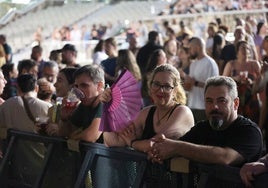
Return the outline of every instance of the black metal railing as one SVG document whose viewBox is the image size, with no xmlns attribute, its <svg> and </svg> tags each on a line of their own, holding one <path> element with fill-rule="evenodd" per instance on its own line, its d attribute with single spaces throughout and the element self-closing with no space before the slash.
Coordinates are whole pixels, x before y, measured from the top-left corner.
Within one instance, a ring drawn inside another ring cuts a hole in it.
<svg viewBox="0 0 268 188">
<path fill-rule="evenodd" d="M 14 130 L 9 130 L 4 153 L 4 157 L 0 164 L 0 182 L 1 188 L 21 187 L 48 188 L 59 187 L 82 188 L 108 188 L 112 187 L 123 188 L 129 187 L 133 188 L 146 187 L 178 187 L 187 188 L 194 187 L 198 188 L 219 187 L 244 187 L 239 175 L 239 168 L 219 165 L 207 165 L 185 160 L 177 160 L 173 159 L 167 162 L 163 165 L 157 165 L 149 163 L 145 154 L 128 148 L 109 148 L 102 144 L 82 142 L 84 141 L 77 142 L 57 137 L 50 137 Z M 256 178 L 255 187 L 268 187 L 268 172 Z"/>
</svg>

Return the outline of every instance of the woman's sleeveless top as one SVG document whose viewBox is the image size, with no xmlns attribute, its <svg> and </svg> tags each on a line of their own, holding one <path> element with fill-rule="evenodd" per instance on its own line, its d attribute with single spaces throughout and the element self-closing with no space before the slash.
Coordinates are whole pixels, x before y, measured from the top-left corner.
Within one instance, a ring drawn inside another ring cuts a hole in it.
<svg viewBox="0 0 268 188">
<path fill-rule="evenodd" d="M 153 118 L 154 114 L 156 110 L 156 106 L 152 106 L 150 109 L 145 122 L 145 125 L 141 139 L 149 139 L 156 135 L 156 133 L 154 129 Z M 173 111 L 177 108 L 176 107 L 180 105 L 181 104 L 176 104 L 170 112 L 168 118 L 172 115 Z"/>
</svg>

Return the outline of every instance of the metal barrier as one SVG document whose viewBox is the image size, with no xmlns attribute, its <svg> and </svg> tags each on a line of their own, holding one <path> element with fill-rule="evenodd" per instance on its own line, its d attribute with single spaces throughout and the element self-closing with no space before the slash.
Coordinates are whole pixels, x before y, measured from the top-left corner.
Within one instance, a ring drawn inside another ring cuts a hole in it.
<svg viewBox="0 0 268 188">
<path fill-rule="evenodd" d="M 108 148 L 101 144 L 94 143 L 79 142 L 79 148 L 80 152 L 68 150 L 68 142 L 66 139 L 54 137 L 50 137 L 14 130 L 8 130 L 8 144 L 4 152 L 5 154 L 0 166 L 0 176 L 1 188 L 10 187 L 33 187 L 37 188 L 42 187 L 72 187 L 76 188 L 85 187 L 110 187 L 113 183 L 114 187 L 125 187 L 126 183 L 130 187 L 141 187 L 143 175 L 145 171 L 147 163 L 147 159 L 145 154 L 126 148 Z M 33 150 L 40 159 L 38 160 L 31 155 L 24 154 L 27 152 L 29 154 L 29 150 L 27 150 L 23 153 L 26 148 L 25 146 L 29 147 L 34 146 Z M 116 177 L 120 178 L 120 181 L 114 182 Z M 125 173 L 128 169 L 132 174 Z M 40 164 L 36 165 L 36 161 Z M 128 179 L 121 179 L 122 178 L 130 178 Z M 63 182 L 68 180 L 68 183 Z"/>
<path fill-rule="evenodd" d="M 149 163 L 145 154 L 128 148 L 107 148 L 102 144 L 82 142 L 76 142 L 57 137 L 50 137 L 14 130 L 8 130 L 7 144 L 4 151 L 5 155 L 0 164 L 0 182 L 1 188 L 15 188 L 19 187 L 50 188 L 58 187 L 83 188 L 88 188 L 92 187 L 97 188 L 124 188 L 128 187 L 135 188 L 144 187 L 148 188 L 153 187 L 166 187 L 171 188 L 175 187 L 188 188 L 233 187 L 240 188 L 244 187 L 239 175 L 239 168 L 227 166 L 215 165 L 207 165 L 198 163 L 181 158 L 175 158 L 168 161 L 163 165 L 157 165 Z M 268 178 L 268 172 L 256 178 L 254 184 L 256 188 L 268 187 L 267 176 Z"/>
</svg>

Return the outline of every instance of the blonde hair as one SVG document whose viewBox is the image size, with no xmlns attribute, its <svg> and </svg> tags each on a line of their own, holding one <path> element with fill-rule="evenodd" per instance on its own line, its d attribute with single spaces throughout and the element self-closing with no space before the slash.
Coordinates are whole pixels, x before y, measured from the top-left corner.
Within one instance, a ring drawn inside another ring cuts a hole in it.
<svg viewBox="0 0 268 188">
<path fill-rule="evenodd" d="M 174 97 L 174 101 L 180 104 L 186 104 L 186 95 L 181 83 L 180 75 L 178 71 L 173 65 L 169 64 L 163 64 L 158 66 L 154 69 L 154 70 L 148 83 L 149 85 L 148 87 L 150 88 L 156 74 L 160 72 L 168 72 L 171 74 L 173 81 L 175 94 Z"/>
<path fill-rule="evenodd" d="M 131 72 L 138 82 L 139 81 L 141 80 L 141 75 L 139 67 L 136 61 L 135 55 L 129 50 L 125 49 L 121 50 L 119 50 L 119 51 L 116 64 L 116 74 L 118 74 L 119 71 L 123 69 L 126 69 Z M 117 76 L 119 75 L 115 75 Z"/>
</svg>

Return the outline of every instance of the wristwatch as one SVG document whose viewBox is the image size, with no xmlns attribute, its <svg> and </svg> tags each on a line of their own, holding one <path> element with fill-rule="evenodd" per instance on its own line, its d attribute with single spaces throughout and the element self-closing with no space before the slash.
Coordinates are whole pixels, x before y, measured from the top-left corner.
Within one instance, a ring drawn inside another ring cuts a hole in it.
<svg viewBox="0 0 268 188">
<path fill-rule="evenodd" d="M 195 81 L 194 85 L 197 86 L 198 86 L 199 82 L 197 81 Z"/>
</svg>

